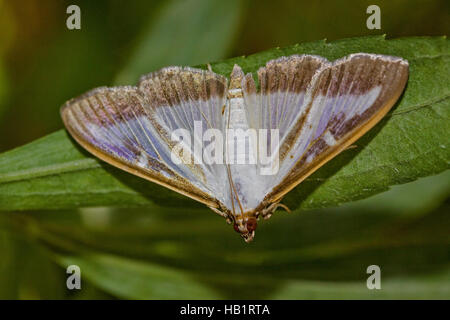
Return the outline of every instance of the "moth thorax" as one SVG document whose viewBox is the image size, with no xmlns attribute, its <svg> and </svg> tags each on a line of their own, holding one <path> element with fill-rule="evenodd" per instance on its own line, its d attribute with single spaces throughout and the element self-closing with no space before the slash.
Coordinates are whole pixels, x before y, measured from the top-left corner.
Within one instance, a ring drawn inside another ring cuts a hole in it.
<svg viewBox="0 0 450 320">
<path fill-rule="evenodd" d="M 232 77 L 230 80 L 230 84 L 229 89 L 230 91 L 234 89 L 241 89 L 242 87 L 241 83 L 242 81 L 242 76 L 235 76 L 237 77 Z"/>
<path fill-rule="evenodd" d="M 228 93 L 228 97 L 230 100 L 239 98 L 243 98 L 243 93 L 241 88 L 236 88 L 234 89 L 229 89 Z"/>
</svg>

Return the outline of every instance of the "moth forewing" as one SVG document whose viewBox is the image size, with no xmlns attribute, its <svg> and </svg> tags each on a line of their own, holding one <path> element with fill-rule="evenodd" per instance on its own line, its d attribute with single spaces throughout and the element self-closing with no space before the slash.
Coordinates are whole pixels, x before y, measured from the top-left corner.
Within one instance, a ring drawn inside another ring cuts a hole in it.
<svg viewBox="0 0 450 320">
<path fill-rule="evenodd" d="M 62 121 L 74 139 L 95 156 L 118 168 L 187 196 L 206 205 L 229 221 L 246 241 L 252 241 L 259 216 L 268 218 L 276 208 L 283 205 L 279 203 L 284 195 L 319 168 L 353 143 L 376 124 L 392 108 L 405 86 L 408 76 L 408 63 L 400 58 L 360 53 L 348 56 L 331 63 L 322 57 L 309 55 L 295 55 L 272 60 L 258 70 L 259 90 L 251 74 L 244 75 L 240 67 L 235 65 L 228 84 L 227 79 L 210 71 L 190 68 L 169 67 L 142 77 L 137 87 L 98 88 L 66 103 L 61 109 Z M 229 162 L 233 156 L 225 149 L 229 147 L 227 129 L 238 129 L 241 135 L 237 140 L 243 141 L 250 130 L 249 148 L 236 152 L 235 158 L 242 160 L 258 159 L 244 164 Z M 221 153 L 222 157 L 209 157 L 207 162 L 195 147 L 221 132 L 225 148 Z M 179 161 L 184 155 L 177 148 L 180 144 L 172 135 L 182 129 L 190 143 L 183 141 L 183 146 L 187 146 L 186 157 L 195 161 Z M 271 147 L 276 142 L 276 150 L 270 150 L 270 163 L 260 163 L 259 155 L 262 147 Z M 266 140 L 259 141 L 263 132 L 270 132 L 270 143 Z M 224 163 L 214 163 L 214 158 L 223 159 Z M 265 173 L 264 168 L 276 169 Z"/>
<path fill-rule="evenodd" d="M 141 96 L 135 87 L 104 88 L 95 89 L 80 97 L 69 101 L 61 108 L 62 119 L 69 132 L 76 141 L 92 154 L 104 161 L 123 170 L 173 190 L 211 207 L 218 207 L 217 201 L 213 195 L 209 194 L 207 188 L 200 188 L 200 183 L 190 180 L 193 176 L 183 176 L 185 171 L 180 170 L 181 166 L 175 166 L 167 163 L 170 159 L 170 150 L 165 144 L 161 136 L 151 124 L 143 109 L 144 99 L 140 96 L 140 101 L 129 99 L 129 95 Z M 134 126 L 129 124 L 135 122 Z M 145 120 L 145 125 L 141 123 Z"/>
</svg>

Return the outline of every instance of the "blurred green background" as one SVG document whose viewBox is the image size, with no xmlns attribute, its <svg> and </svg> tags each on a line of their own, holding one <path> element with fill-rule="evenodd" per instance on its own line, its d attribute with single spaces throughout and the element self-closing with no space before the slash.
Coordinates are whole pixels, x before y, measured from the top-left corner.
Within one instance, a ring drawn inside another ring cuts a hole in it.
<svg viewBox="0 0 450 320">
<path fill-rule="evenodd" d="M 396 187 L 382 194 L 339 207 L 288 214 L 277 212 L 269 223 L 261 224 L 256 241 L 247 245 L 209 210 L 184 210 L 154 206 L 146 209 L 127 209 L 93 208 L 68 211 L 13 212 L 0 214 L 0 298 L 6 299 L 201 298 L 280 298 L 284 299 L 321 298 L 450 298 L 450 174 L 445 173 Z M 422 35 L 446 35 L 450 29 L 450 1 L 417 0 L 359 1 L 185 0 L 155 1 L 0 1 L 0 153 L 62 128 L 58 107 L 68 99 L 97 86 L 135 83 L 140 75 L 167 65 L 194 65 L 307 41 L 384 34 L 389 38 Z M 70 264 L 80 265 L 82 272 L 82 290 L 67 291 L 65 267 Z M 373 264 L 381 266 L 383 290 L 368 290 L 366 268 Z M 381 30 L 367 30 L 366 7 L 376 3 L 381 9 Z M 68 30 L 66 9 L 71 3 L 81 7 L 81 30 Z"/>
</svg>

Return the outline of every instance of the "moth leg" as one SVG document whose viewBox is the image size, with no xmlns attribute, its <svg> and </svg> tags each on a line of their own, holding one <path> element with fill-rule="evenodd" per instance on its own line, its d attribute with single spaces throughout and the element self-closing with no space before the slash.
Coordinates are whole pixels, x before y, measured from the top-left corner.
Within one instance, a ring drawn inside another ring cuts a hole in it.
<svg viewBox="0 0 450 320">
<path fill-rule="evenodd" d="M 276 210 L 279 206 L 280 207 L 284 209 L 289 213 L 291 213 L 291 210 L 285 205 L 278 202 L 277 203 L 273 203 L 268 207 L 262 211 L 262 215 L 264 219 L 269 219 Z"/>
<path fill-rule="evenodd" d="M 277 203 L 277 205 L 275 209 L 274 208 L 274 212 L 278 207 L 284 208 L 283 209 L 289 213 L 293 213 L 292 212 L 286 205 L 279 203 Z"/>
<path fill-rule="evenodd" d="M 220 210 L 214 207 L 209 207 L 210 209 L 219 215 L 225 218 L 228 224 L 231 224 L 231 220 L 227 213 Z"/>
<path fill-rule="evenodd" d="M 207 67 L 210 72 L 213 72 L 211 65 L 208 63 L 207 62 Z"/>
<path fill-rule="evenodd" d="M 275 210 L 278 204 L 279 203 L 271 203 L 267 208 L 263 209 L 262 213 L 262 217 L 266 220 L 270 218 Z"/>
<path fill-rule="evenodd" d="M 353 149 L 359 147 L 356 145 L 351 145 L 346 148 L 344 149 L 347 150 Z"/>
</svg>

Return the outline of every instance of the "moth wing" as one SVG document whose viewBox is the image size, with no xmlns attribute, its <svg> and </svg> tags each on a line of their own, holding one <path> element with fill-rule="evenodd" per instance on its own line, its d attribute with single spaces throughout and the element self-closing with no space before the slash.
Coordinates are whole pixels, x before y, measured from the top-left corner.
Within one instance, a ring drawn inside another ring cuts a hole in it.
<svg viewBox="0 0 450 320">
<path fill-rule="evenodd" d="M 85 148 L 99 158 L 126 171 L 171 189 L 212 207 L 217 207 L 217 202 L 202 169 L 194 164 L 175 163 L 171 154 L 171 145 L 167 143 L 167 128 L 161 126 L 161 109 L 167 117 L 174 116 L 175 108 L 179 105 L 171 82 L 165 82 L 163 78 L 167 75 L 171 75 L 174 82 L 182 74 L 196 74 L 197 83 L 189 88 L 181 88 L 190 95 L 189 103 L 194 107 L 202 103 L 199 99 L 198 93 L 207 91 L 206 97 L 213 92 L 218 95 L 217 101 L 224 98 L 223 90 L 219 93 L 210 87 L 214 85 L 225 87 L 226 82 L 217 76 L 214 84 L 206 80 L 205 72 L 200 70 L 171 67 L 149 75 L 142 79 L 138 88 L 132 87 L 98 88 L 66 103 L 61 110 L 62 119 L 70 134 Z M 157 97 L 151 95 L 147 87 L 148 83 L 159 83 Z"/>
<path fill-rule="evenodd" d="M 158 131 L 162 139 L 179 158 L 180 162 L 190 161 L 189 167 L 202 183 L 221 204 L 225 203 L 225 198 L 229 196 L 223 182 L 227 177 L 225 168 L 223 164 L 223 159 L 211 158 L 210 153 L 223 157 L 223 136 L 224 124 L 222 111 L 225 107 L 227 96 L 227 79 L 221 75 L 205 70 L 183 67 L 169 67 L 143 77 L 139 84 L 139 88 L 148 103 L 152 124 Z M 183 152 L 176 148 L 179 143 L 173 138 L 179 130 L 186 131 L 191 138 L 191 144 L 185 144 L 183 139 Z M 209 144 L 202 139 L 209 139 Z"/>
<path fill-rule="evenodd" d="M 279 130 L 279 137 L 281 141 L 288 135 L 297 119 L 305 109 L 304 103 L 305 101 L 307 90 L 313 77 L 317 71 L 325 65 L 330 64 L 327 60 L 319 56 L 307 55 L 293 55 L 269 61 L 266 65 L 258 70 L 259 92 L 256 88 L 255 83 L 251 74 L 247 74 L 244 78 L 242 84 L 247 111 L 247 116 L 251 128 L 260 129 L 275 129 Z"/>
<path fill-rule="evenodd" d="M 330 63 L 315 57 L 322 64 L 313 72 L 310 67 L 303 71 L 304 65 L 299 65 L 300 70 L 294 75 L 311 74 L 309 86 L 287 86 L 279 79 L 289 79 L 293 69 L 289 58 L 275 60 L 259 72 L 261 103 L 261 109 L 264 102 L 271 105 L 271 114 L 275 114 L 273 109 L 283 110 L 280 106 L 289 97 L 284 108 L 293 116 L 282 118 L 278 124 L 270 124 L 270 128 L 280 128 L 279 171 L 276 176 L 269 177 L 270 190 L 265 198 L 270 202 L 276 202 L 325 163 L 334 157 L 373 127 L 392 107 L 404 89 L 408 76 L 408 63 L 400 58 L 370 54 L 358 53 L 343 58 Z M 281 65 L 276 68 L 271 66 L 277 63 Z M 268 117 L 268 112 L 263 116 Z M 294 79 L 291 83 L 297 83 Z"/>
<path fill-rule="evenodd" d="M 242 81 L 243 95 L 246 107 L 249 127 L 257 130 L 261 133 L 265 130 L 267 140 L 263 142 L 260 136 L 257 143 L 258 147 L 257 155 L 261 161 L 261 152 L 272 155 L 272 166 L 273 172 L 269 171 L 262 176 L 262 162 L 257 160 L 258 186 L 261 190 L 260 201 L 280 182 L 280 173 L 284 168 L 283 161 L 275 161 L 279 156 L 280 148 L 291 132 L 299 129 L 295 126 L 306 112 L 305 100 L 307 96 L 307 91 L 314 76 L 321 67 L 329 64 L 328 60 L 319 56 L 307 55 L 294 55 L 287 57 L 283 57 L 270 61 L 258 70 L 259 91 L 251 74 L 246 74 Z M 278 141 L 275 141 L 275 137 L 270 130 L 276 130 L 278 134 Z"/>
</svg>

